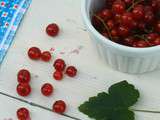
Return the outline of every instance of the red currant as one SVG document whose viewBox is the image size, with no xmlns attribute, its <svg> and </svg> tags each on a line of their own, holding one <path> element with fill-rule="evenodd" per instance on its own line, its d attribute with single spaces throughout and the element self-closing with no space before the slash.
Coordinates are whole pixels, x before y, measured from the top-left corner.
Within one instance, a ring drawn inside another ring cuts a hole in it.
<svg viewBox="0 0 160 120">
<path fill-rule="evenodd" d="M 77 73 L 77 69 L 73 66 L 69 66 L 68 68 L 67 66 L 66 73 L 69 77 L 75 77 Z"/>
<path fill-rule="evenodd" d="M 149 11 L 145 12 L 145 17 L 144 18 L 145 22 L 150 23 L 152 23 L 154 20 L 154 15 L 152 11 Z"/>
<path fill-rule="evenodd" d="M 105 21 L 111 18 L 112 17 L 112 13 L 111 10 L 107 9 L 104 9 L 97 14 Z"/>
<path fill-rule="evenodd" d="M 111 32 L 112 37 L 118 37 L 119 33 L 118 35 L 118 29 L 116 27 L 112 29 Z"/>
<path fill-rule="evenodd" d="M 133 0 L 124 0 L 124 1 L 126 4 L 128 6 L 132 4 Z"/>
<path fill-rule="evenodd" d="M 29 83 L 31 78 L 30 72 L 27 70 L 23 69 L 19 71 L 17 77 L 19 83 Z"/>
<path fill-rule="evenodd" d="M 144 9 L 142 5 L 136 5 L 138 6 L 134 7 L 133 11 L 132 11 L 134 19 L 137 20 L 142 20 L 144 17 Z"/>
<path fill-rule="evenodd" d="M 28 55 L 30 59 L 36 60 L 40 59 L 41 55 L 41 50 L 39 48 L 35 47 L 31 47 L 28 52 Z"/>
<path fill-rule="evenodd" d="M 63 78 L 63 73 L 60 71 L 55 71 L 53 74 L 53 78 L 56 80 L 62 80 Z"/>
<path fill-rule="evenodd" d="M 125 37 L 127 37 L 129 34 L 129 28 L 125 26 L 120 26 L 118 30 L 120 31 L 118 31 L 120 36 Z"/>
<path fill-rule="evenodd" d="M 134 21 L 133 18 L 133 14 L 129 12 L 125 12 L 122 16 L 121 20 L 122 18 L 122 24 L 128 27 L 129 28 L 133 28 L 134 24 L 133 26 Z"/>
<path fill-rule="evenodd" d="M 31 92 L 31 88 L 29 84 L 18 84 L 17 87 L 17 92 L 19 95 L 24 97 L 29 95 Z"/>
<path fill-rule="evenodd" d="M 151 33 L 147 35 L 147 40 L 151 41 L 155 40 L 158 36 L 158 34 L 156 33 Z"/>
<path fill-rule="evenodd" d="M 53 23 L 51 24 L 49 24 L 46 29 L 46 33 L 50 36 L 54 37 L 54 36 L 58 35 L 59 31 L 59 28 L 57 24 Z"/>
<path fill-rule="evenodd" d="M 160 37 L 158 37 L 151 42 L 153 45 L 153 46 L 160 45 Z"/>
<path fill-rule="evenodd" d="M 125 3 L 121 1 L 115 1 L 113 4 L 112 8 L 113 12 L 117 13 L 118 14 L 122 14 L 125 10 Z"/>
<path fill-rule="evenodd" d="M 66 65 L 63 59 L 58 59 L 54 62 L 54 66 L 56 70 L 60 71 L 64 71 L 64 70 L 66 66 Z"/>
<path fill-rule="evenodd" d="M 17 112 L 17 118 L 20 120 L 28 120 L 30 118 L 29 111 L 28 109 L 23 107 L 23 108 L 18 109 Z"/>
<path fill-rule="evenodd" d="M 132 46 L 134 41 L 134 39 L 131 35 L 130 37 L 128 37 L 123 40 L 123 44 L 128 46 Z"/>
<path fill-rule="evenodd" d="M 49 83 L 45 83 L 41 88 L 41 93 L 45 96 L 50 96 L 53 92 L 53 86 L 50 84 Z"/>
<path fill-rule="evenodd" d="M 148 43 L 146 41 L 142 40 L 139 40 L 133 43 L 133 47 L 141 48 L 148 47 Z"/>
<path fill-rule="evenodd" d="M 106 24 L 107 24 L 108 28 L 111 29 L 114 27 L 115 27 L 115 22 L 112 20 L 108 20 Z"/>
<path fill-rule="evenodd" d="M 42 51 L 41 58 L 42 60 L 46 62 L 50 61 L 51 59 L 51 53 L 48 51 L 44 51 L 43 53 Z"/>
<path fill-rule="evenodd" d="M 53 106 L 52 110 L 57 113 L 60 113 L 61 114 L 65 112 L 66 108 L 66 103 L 64 101 L 60 100 L 56 101 L 53 105 Z"/>
</svg>

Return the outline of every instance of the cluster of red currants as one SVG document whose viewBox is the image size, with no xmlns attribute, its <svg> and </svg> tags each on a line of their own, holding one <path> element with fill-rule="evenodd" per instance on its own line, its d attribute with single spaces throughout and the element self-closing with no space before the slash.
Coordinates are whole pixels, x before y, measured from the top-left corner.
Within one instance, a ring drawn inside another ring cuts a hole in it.
<svg viewBox="0 0 160 120">
<path fill-rule="evenodd" d="M 23 69 L 19 71 L 17 75 L 17 79 L 19 84 L 17 86 L 17 91 L 18 95 L 25 97 L 29 95 L 31 92 L 31 87 L 29 83 L 30 83 L 31 79 L 31 74 L 28 70 L 24 69 Z M 58 60 L 55 60 L 54 65 L 53 65 L 56 70 L 53 74 L 53 78 L 56 80 L 62 80 L 63 76 L 63 72 L 66 68 L 66 71 L 65 73 L 70 77 L 72 77 L 76 76 L 77 72 L 77 69 L 73 66 L 68 66 L 67 69 L 64 60 L 60 59 L 56 59 Z M 41 50 L 37 47 L 31 47 L 28 51 L 28 57 L 33 60 L 39 60 L 41 59 L 43 61 L 48 62 L 51 60 L 52 56 L 50 52 L 48 51 L 41 52 Z M 57 113 L 64 113 L 66 108 L 66 104 L 64 101 L 60 100 L 59 100 L 55 102 L 52 107 L 52 110 Z M 30 118 L 29 110 L 26 108 L 23 107 L 17 110 L 17 116 L 19 120 L 29 120 Z M 57 24 L 53 23 L 53 24 L 48 25 L 46 29 L 46 32 L 48 35 L 53 37 L 57 35 L 59 31 L 59 28 Z M 54 88 L 50 83 L 46 83 L 42 85 L 41 89 L 41 93 L 45 96 L 49 96 L 53 93 L 54 89 Z"/>
<path fill-rule="evenodd" d="M 95 28 L 104 36 L 117 43 L 120 44 L 132 47 L 136 47 L 140 48 L 149 47 L 153 46 L 160 45 L 160 0 L 106 0 L 106 3 L 104 8 L 94 14 L 92 18 L 92 23 Z"/>
</svg>

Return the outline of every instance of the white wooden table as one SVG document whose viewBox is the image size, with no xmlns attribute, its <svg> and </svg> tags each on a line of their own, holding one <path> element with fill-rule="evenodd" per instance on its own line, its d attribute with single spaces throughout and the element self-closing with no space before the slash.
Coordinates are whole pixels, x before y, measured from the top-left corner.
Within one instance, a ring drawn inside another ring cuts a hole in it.
<svg viewBox="0 0 160 120">
<path fill-rule="evenodd" d="M 61 99 L 65 101 L 69 105 L 65 114 L 69 116 L 77 118 L 81 120 L 89 120 L 91 119 L 78 111 L 77 107 L 91 96 L 95 96 L 98 92 L 107 91 L 108 87 L 114 83 L 118 82 L 125 79 L 132 83 L 139 89 L 141 93 L 141 97 L 138 102 L 134 107 L 138 109 L 160 110 L 160 71 L 157 71 L 140 75 L 130 75 L 118 72 L 113 70 L 106 65 L 99 59 L 95 49 L 92 45 L 92 43 L 83 25 L 81 17 L 80 10 L 81 0 L 33 0 L 32 4 L 25 17 L 18 31 L 14 41 L 0 69 L 0 92 L 8 94 L 15 97 L 23 99 L 27 101 L 36 103 L 45 107 L 51 108 L 54 101 Z M 63 81 L 59 82 L 52 79 L 53 66 L 52 68 L 53 61 L 48 63 L 33 61 L 28 58 L 26 53 L 29 47 L 33 46 L 37 46 L 44 50 L 49 50 L 54 48 L 55 50 L 53 53 L 53 59 L 61 57 L 69 64 L 75 65 L 79 71 L 78 77 L 70 79 L 72 78 L 65 77 Z M 8 97 L 4 95 L 0 95 L 0 120 L 16 120 L 16 110 L 20 107 L 27 107 L 31 112 L 31 116 L 32 120 L 74 120 L 74 119 L 60 115 L 55 114 L 43 109 L 32 106 L 24 102 Z M 31 84 L 32 88 L 32 93 L 29 97 L 23 98 L 18 96 L 15 89 L 17 84 L 16 75 L 18 70 L 23 68 L 29 69 L 32 73 L 32 80 Z M 61 29 L 60 35 L 55 38 L 48 37 L 45 33 L 45 29 L 46 25 L 53 22 L 58 23 Z M 51 97 L 47 98 L 41 95 L 40 90 L 41 85 L 46 82 L 52 83 L 55 88 L 55 92 Z M 142 113 L 136 111 L 136 120 L 160 120 L 160 114 Z"/>
</svg>

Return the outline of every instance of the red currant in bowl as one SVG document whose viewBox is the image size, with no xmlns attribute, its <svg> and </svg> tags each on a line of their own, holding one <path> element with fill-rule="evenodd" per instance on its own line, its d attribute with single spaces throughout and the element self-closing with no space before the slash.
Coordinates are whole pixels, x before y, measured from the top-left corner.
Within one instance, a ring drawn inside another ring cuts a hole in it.
<svg viewBox="0 0 160 120">
<path fill-rule="evenodd" d="M 17 77 L 19 83 L 29 83 L 31 78 L 30 72 L 28 71 L 29 70 L 23 69 L 19 71 Z"/>
<path fill-rule="evenodd" d="M 156 6 L 154 9 L 151 5 L 151 2 L 146 2 L 142 1 L 136 2 L 136 4 L 134 0 L 115 0 L 112 2 L 107 2 L 110 0 L 83 0 L 82 7 L 82 17 L 85 24 L 86 28 L 90 35 L 92 40 L 96 47 L 100 57 L 100 59 L 104 60 L 108 65 L 116 70 L 127 73 L 142 73 L 152 71 L 157 69 L 160 64 L 160 51 L 159 40 L 158 38 L 150 40 L 148 36 L 149 34 L 154 33 L 160 35 L 159 28 L 159 15 L 155 12 Z M 112 13 L 112 17 L 109 19 L 104 19 L 101 17 L 99 17 L 99 12 L 104 10 L 102 9 L 109 9 Z M 96 27 L 96 24 L 92 24 L 92 17 L 98 21 L 95 22 L 100 25 Z M 111 21 L 114 21 L 114 27 L 113 25 Z M 153 64 L 153 59 L 156 61 Z"/>
</svg>

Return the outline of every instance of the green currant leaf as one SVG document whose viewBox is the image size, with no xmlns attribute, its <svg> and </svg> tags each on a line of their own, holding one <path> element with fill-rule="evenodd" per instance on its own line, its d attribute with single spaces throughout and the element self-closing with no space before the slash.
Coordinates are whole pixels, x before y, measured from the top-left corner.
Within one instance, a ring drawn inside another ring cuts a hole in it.
<svg viewBox="0 0 160 120">
<path fill-rule="evenodd" d="M 83 113 L 87 115 L 91 118 L 93 118 L 97 120 L 134 120 L 134 112 L 130 110 L 129 109 L 130 106 L 134 105 L 137 101 L 139 97 L 139 94 L 138 90 L 136 90 L 134 86 L 130 84 L 126 81 L 121 81 L 123 82 L 120 82 L 111 86 L 108 91 L 110 92 L 108 93 L 103 92 L 98 94 L 97 96 L 89 98 L 89 101 L 87 101 L 81 105 L 80 104 L 79 110 Z"/>
</svg>

